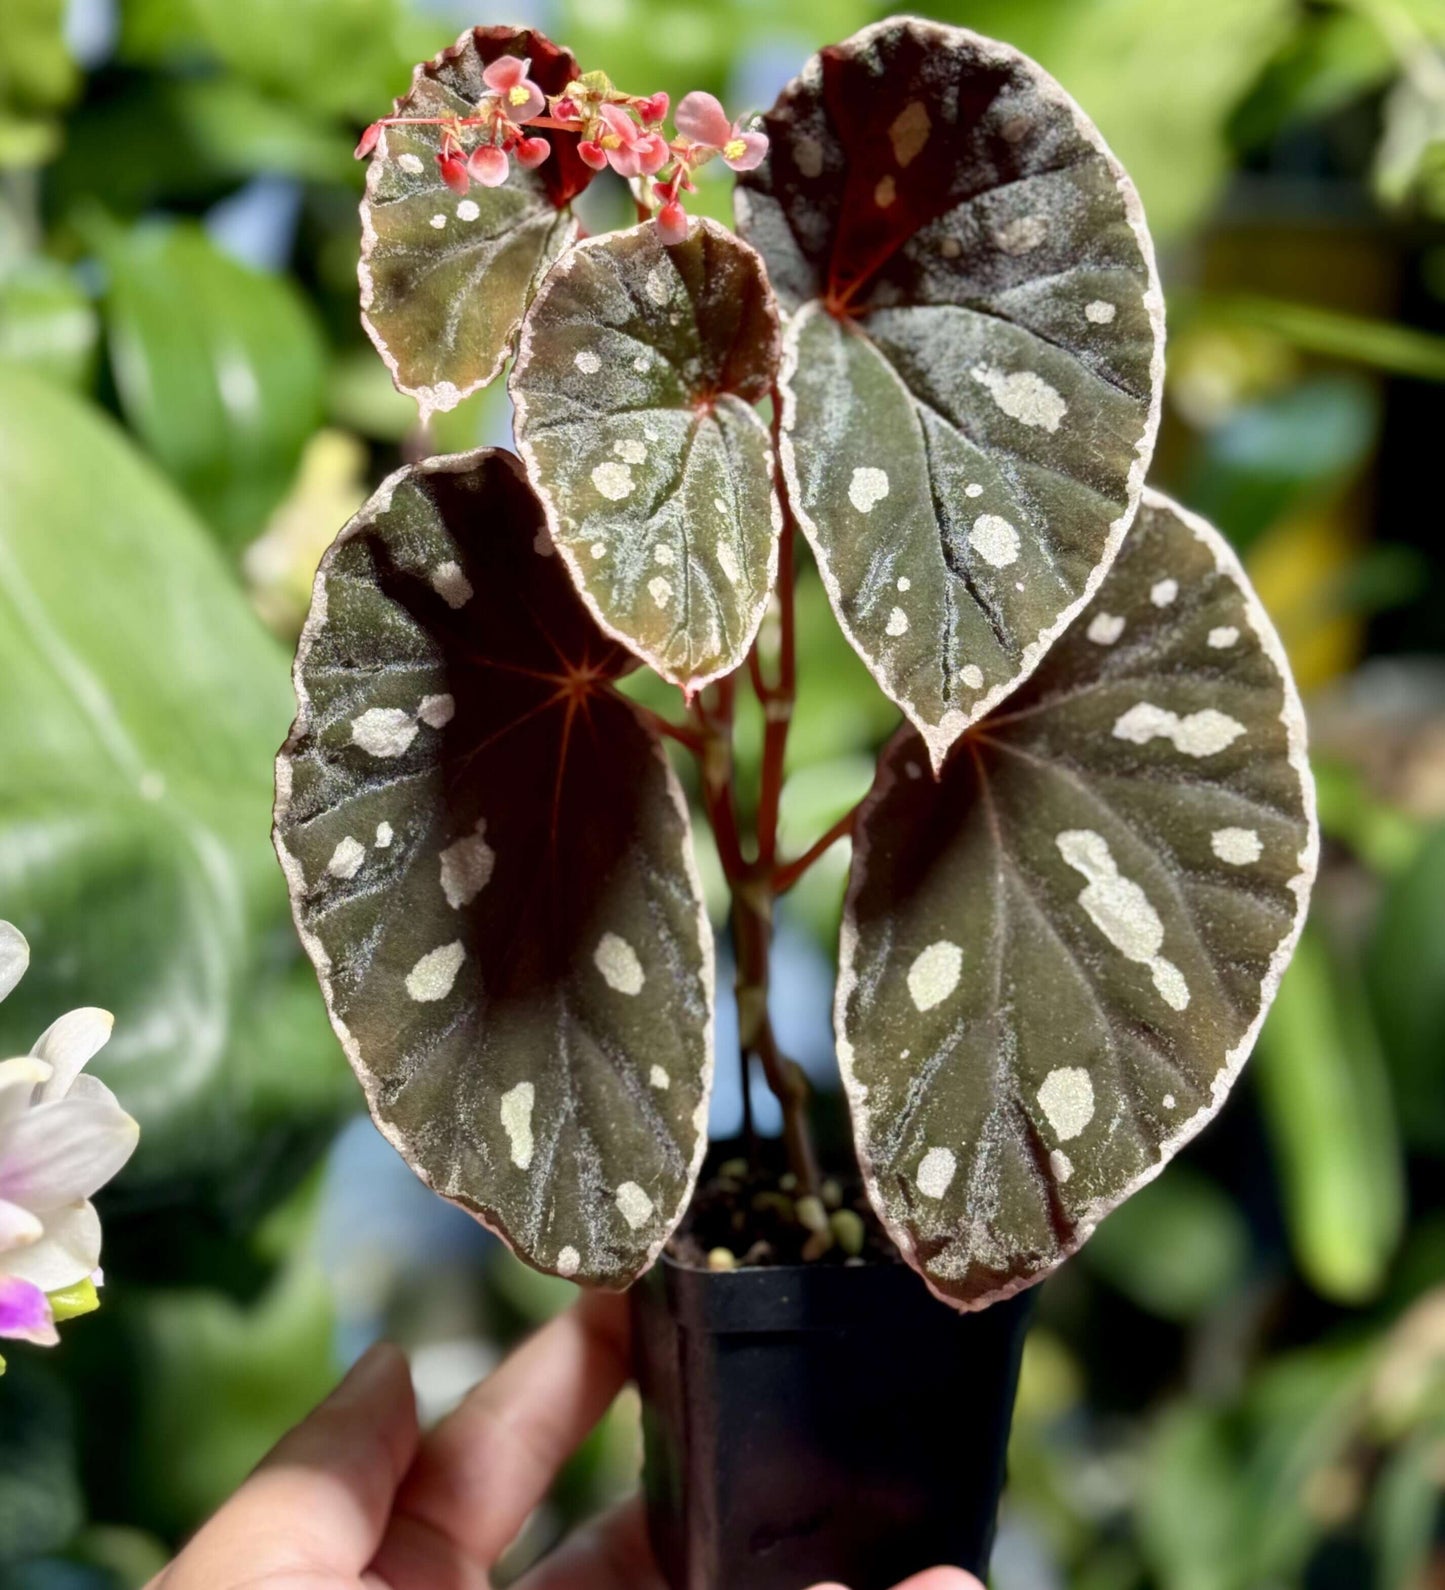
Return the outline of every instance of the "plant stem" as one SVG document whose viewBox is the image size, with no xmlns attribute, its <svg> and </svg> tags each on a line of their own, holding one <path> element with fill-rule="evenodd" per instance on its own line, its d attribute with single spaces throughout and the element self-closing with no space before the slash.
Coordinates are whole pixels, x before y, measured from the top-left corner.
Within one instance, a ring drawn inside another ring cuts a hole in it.
<svg viewBox="0 0 1445 1590">
<path fill-rule="evenodd" d="M 780 896 L 792 888 L 809 868 L 829 849 L 842 838 L 850 836 L 857 818 L 859 807 L 855 805 L 806 851 L 794 860 L 777 868 L 773 875 L 772 885 L 774 894 Z"/>
</svg>

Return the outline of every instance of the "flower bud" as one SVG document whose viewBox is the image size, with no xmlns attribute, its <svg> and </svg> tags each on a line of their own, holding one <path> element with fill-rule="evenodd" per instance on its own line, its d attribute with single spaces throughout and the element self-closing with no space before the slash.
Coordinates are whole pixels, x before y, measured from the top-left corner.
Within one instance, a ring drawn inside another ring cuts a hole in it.
<svg viewBox="0 0 1445 1590">
<path fill-rule="evenodd" d="M 518 145 L 516 151 L 517 161 L 526 169 L 534 169 L 546 161 L 552 151 L 549 142 L 542 136 L 525 137 Z"/>
<path fill-rule="evenodd" d="M 656 217 L 657 230 L 664 244 L 671 246 L 685 241 L 688 233 L 688 218 L 681 204 L 674 200 L 662 206 Z"/>
<path fill-rule="evenodd" d="M 469 191 L 470 182 L 466 159 L 459 152 L 438 153 L 436 159 L 443 180 L 447 187 L 459 195 L 464 195 Z"/>
<path fill-rule="evenodd" d="M 355 158 L 362 159 L 370 155 L 378 142 L 383 126 L 383 122 L 377 121 L 368 126 L 363 133 L 354 151 Z"/>
<path fill-rule="evenodd" d="M 501 186 L 508 179 L 509 161 L 503 149 L 492 145 L 482 145 L 473 151 L 467 163 L 467 170 L 471 177 L 483 186 L 493 188 Z"/>
<path fill-rule="evenodd" d="M 577 152 L 581 160 L 590 168 L 596 171 L 602 170 L 607 165 L 607 156 L 605 151 L 599 143 L 593 140 L 589 140 L 579 143 Z"/>
<path fill-rule="evenodd" d="M 666 117 L 670 103 L 669 95 L 664 91 L 660 91 L 639 103 L 638 108 L 641 119 L 644 124 L 654 124 L 662 122 Z"/>
</svg>

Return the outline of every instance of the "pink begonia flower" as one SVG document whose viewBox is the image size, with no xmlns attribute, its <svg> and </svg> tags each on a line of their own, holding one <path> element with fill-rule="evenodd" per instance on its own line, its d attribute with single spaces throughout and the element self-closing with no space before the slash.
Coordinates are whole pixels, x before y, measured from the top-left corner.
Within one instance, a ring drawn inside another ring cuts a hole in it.
<svg viewBox="0 0 1445 1590">
<path fill-rule="evenodd" d="M 507 180 L 509 169 L 508 157 L 501 147 L 483 144 L 476 148 L 469 157 L 466 168 L 469 176 L 485 187 L 492 188 L 499 187 Z"/>
<path fill-rule="evenodd" d="M 535 169 L 549 158 L 552 148 L 546 138 L 533 136 L 521 140 L 514 152 L 518 162 L 524 169 Z"/>
<path fill-rule="evenodd" d="M 659 133 L 646 131 L 618 105 L 603 104 L 598 113 L 608 129 L 599 141 L 608 161 L 617 173 L 626 178 L 654 174 L 666 163 L 670 153 L 666 140 Z"/>
<path fill-rule="evenodd" d="M 718 152 L 729 167 L 736 171 L 753 170 L 765 158 L 768 148 L 768 138 L 764 133 L 742 130 L 740 122 L 730 122 L 721 104 L 713 95 L 700 91 L 693 91 L 686 95 L 678 106 L 674 119 L 676 130 L 695 144 Z"/>
<path fill-rule="evenodd" d="M 508 56 L 503 56 L 487 67 L 482 74 L 485 85 L 499 96 L 505 116 L 515 125 L 520 126 L 542 114 L 546 107 L 546 98 L 540 87 L 526 75 L 530 65 L 530 59 Z"/>
<path fill-rule="evenodd" d="M 57 1339 L 48 1296 L 89 1280 L 99 1284 L 100 1220 L 89 1198 L 121 1169 L 135 1149 L 140 1129 L 104 1084 L 81 1071 L 109 1038 L 114 1020 L 107 1011 L 83 1007 L 59 1018 L 37 1041 L 29 1055 L 0 1062 L 0 1334 L 49 1345 Z M 9 923 L 0 922 L 0 1000 L 13 989 L 28 965 L 29 951 L 23 935 Z"/>
</svg>

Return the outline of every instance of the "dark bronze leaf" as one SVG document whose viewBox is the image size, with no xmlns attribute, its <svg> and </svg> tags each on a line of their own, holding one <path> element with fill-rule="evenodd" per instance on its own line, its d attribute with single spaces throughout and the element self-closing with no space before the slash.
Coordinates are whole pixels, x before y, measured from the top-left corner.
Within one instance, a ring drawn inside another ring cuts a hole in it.
<svg viewBox="0 0 1445 1590">
<path fill-rule="evenodd" d="M 651 223 L 580 244 L 550 273 L 526 318 L 512 381 L 518 443 L 575 583 L 599 622 L 674 684 L 694 688 L 741 666 L 759 626 L 775 576 L 781 511 L 774 489 L 772 444 L 754 405 L 769 392 L 777 363 L 778 327 L 774 300 L 756 252 L 713 221 L 700 221 L 681 244 L 667 247 Z"/>
<path fill-rule="evenodd" d="M 770 157 L 737 188 L 739 228 L 760 249 L 785 312 L 782 459 L 790 493 L 846 633 L 879 682 L 921 731 L 935 765 L 958 736 L 1026 677 L 1098 585 L 1135 512 L 1155 436 L 1162 371 L 1162 305 L 1150 242 L 1135 190 L 1085 115 L 1039 67 L 1013 49 L 962 30 L 914 19 L 892 19 L 820 53 L 766 116 Z"/>
<path fill-rule="evenodd" d="M 657 736 L 609 683 L 633 661 L 595 626 L 572 589 L 520 467 L 510 454 L 486 451 L 430 461 L 394 474 L 346 529 L 323 561 L 295 669 L 300 715 L 279 761 L 276 836 L 300 930 L 319 974 L 334 1023 L 381 1129 L 427 1183 L 477 1216 L 537 1267 L 605 1285 L 623 1285 L 651 1262 L 685 1208 L 703 1149 L 712 1066 L 712 942 L 692 855 L 687 807 Z"/>
<path fill-rule="evenodd" d="M 577 155 L 578 135 L 547 130 L 553 153 L 541 167 L 529 172 L 513 160 L 506 184 L 493 190 L 474 184 L 464 197 L 445 187 L 436 162 L 442 128 L 419 125 L 384 129 L 372 155 L 361 213 L 363 242 L 359 271 L 363 323 L 401 390 L 417 398 L 424 420 L 431 412 L 448 410 L 499 374 L 538 279 L 577 233 L 567 205 L 593 176 Z M 397 117 L 470 116 L 486 92 L 482 71 L 503 55 L 531 58 L 531 76 L 546 93 L 558 94 L 577 76 L 577 61 L 536 30 L 481 26 L 465 32 L 454 45 L 415 69 L 411 89 L 394 104 Z M 464 129 L 463 146 L 470 151 L 478 134 Z"/>
<path fill-rule="evenodd" d="M 860 819 L 843 932 L 836 1016 L 839 1048 L 871 1197 L 901 1247 L 938 1294 L 961 1308 L 979 1308 L 1035 1282 L 1085 1242 L 1099 1220 L 1151 1177 L 1215 1115 L 1248 1054 L 1295 945 L 1315 868 L 1317 842 L 1303 716 L 1279 641 L 1222 537 L 1157 494 L 1147 491 L 1134 530 L 1095 599 L 1006 706 L 969 730 L 935 783 L 921 738 L 907 729 L 891 744 Z"/>
</svg>

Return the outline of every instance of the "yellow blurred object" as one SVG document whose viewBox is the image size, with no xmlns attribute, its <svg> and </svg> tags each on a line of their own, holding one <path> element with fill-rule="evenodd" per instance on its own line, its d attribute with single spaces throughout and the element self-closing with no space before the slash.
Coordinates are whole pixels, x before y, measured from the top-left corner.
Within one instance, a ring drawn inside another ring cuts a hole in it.
<svg viewBox="0 0 1445 1590">
<path fill-rule="evenodd" d="M 1265 608 L 1275 620 L 1302 692 L 1306 693 L 1352 670 L 1361 655 L 1365 631 L 1361 618 L 1339 609 L 1337 593 L 1358 558 L 1358 547 L 1347 522 L 1342 501 L 1305 509 L 1274 524 L 1246 555 L 1247 569 Z"/>
<path fill-rule="evenodd" d="M 99 1297 L 94 1283 L 87 1278 L 70 1287 L 48 1294 L 48 1298 L 54 1320 L 59 1323 L 96 1311 L 99 1307 Z"/>
<path fill-rule="evenodd" d="M 1298 377 L 1300 361 L 1292 347 L 1279 335 L 1255 327 L 1207 322 L 1189 324 L 1173 338 L 1168 353 L 1167 393 L 1172 407 L 1190 426 L 1208 431 L 1226 421 L 1239 407 L 1279 390 Z"/>
<path fill-rule="evenodd" d="M 338 532 L 365 501 L 368 456 L 365 444 L 349 432 L 328 428 L 317 433 L 306 446 L 292 491 L 274 513 L 261 535 L 247 548 L 243 558 L 243 570 L 254 607 L 268 627 L 288 640 L 299 633 L 309 602 L 317 563 Z"/>
</svg>

